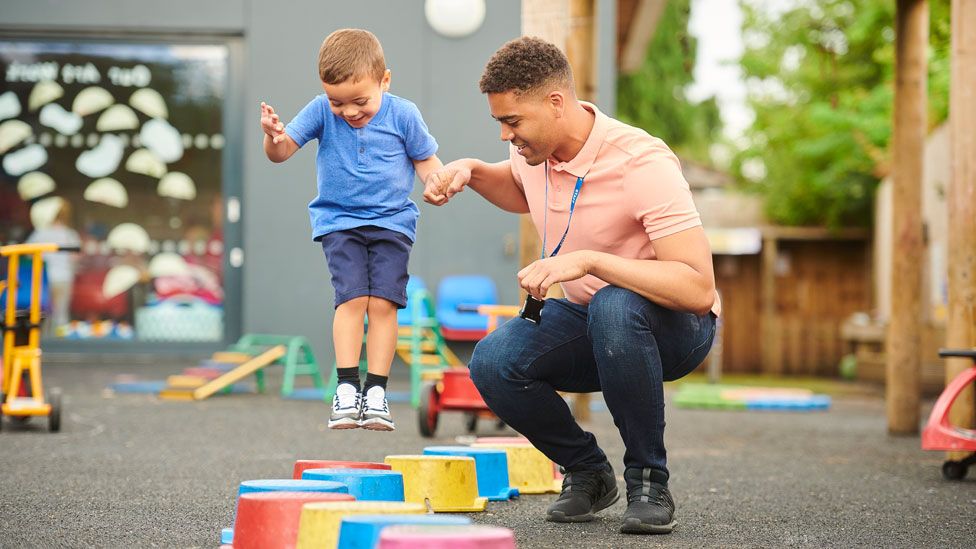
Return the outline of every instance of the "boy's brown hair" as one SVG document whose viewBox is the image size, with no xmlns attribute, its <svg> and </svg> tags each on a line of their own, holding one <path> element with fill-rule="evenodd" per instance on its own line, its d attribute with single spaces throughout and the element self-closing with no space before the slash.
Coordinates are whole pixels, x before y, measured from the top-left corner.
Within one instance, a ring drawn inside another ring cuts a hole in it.
<svg viewBox="0 0 976 549">
<path fill-rule="evenodd" d="M 319 75 L 322 82 L 332 85 L 339 84 L 351 79 L 355 82 L 365 77 L 371 78 L 377 82 L 381 82 L 386 70 L 386 65 L 382 47 L 375 35 L 368 31 L 359 29 L 340 29 L 330 34 L 323 42 L 320 49 L 318 60 Z"/>
<path fill-rule="evenodd" d="M 571 67 L 567 58 L 555 45 L 539 38 L 523 36 L 509 41 L 496 51 L 489 60 L 480 79 L 479 86 L 482 93 L 502 93 L 513 91 L 520 96 L 530 92 L 540 91 L 543 87 L 556 85 L 574 91 L 574 81 Z"/>
</svg>

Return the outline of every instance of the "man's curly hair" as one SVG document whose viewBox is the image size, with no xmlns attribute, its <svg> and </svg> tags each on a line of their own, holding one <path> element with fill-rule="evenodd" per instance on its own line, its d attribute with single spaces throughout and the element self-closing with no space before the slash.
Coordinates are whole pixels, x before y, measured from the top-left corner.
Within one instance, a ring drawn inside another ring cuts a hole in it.
<svg viewBox="0 0 976 549">
<path fill-rule="evenodd" d="M 479 83 L 480 91 L 486 94 L 513 91 L 519 96 L 531 92 L 537 91 L 546 86 L 559 85 L 573 90 L 574 82 L 571 67 L 566 56 L 553 44 L 537 37 L 520 37 L 506 43 L 492 55 L 485 68 Z"/>
</svg>

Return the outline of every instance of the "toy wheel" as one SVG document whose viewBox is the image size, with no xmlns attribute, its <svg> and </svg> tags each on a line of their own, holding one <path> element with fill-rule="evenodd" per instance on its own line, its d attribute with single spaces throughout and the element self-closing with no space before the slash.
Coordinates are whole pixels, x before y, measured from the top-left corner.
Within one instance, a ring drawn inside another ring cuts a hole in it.
<svg viewBox="0 0 976 549">
<path fill-rule="evenodd" d="M 48 417 L 49 423 L 49 432 L 58 432 L 60 429 L 62 404 L 61 391 L 58 389 L 52 389 L 49 395 L 50 412 Z"/>
<path fill-rule="evenodd" d="M 420 398 L 420 403 L 418 409 L 418 423 L 420 434 L 427 439 L 433 437 L 437 427 L 439 411 L 439 396 L 435 384 L 431 383 L 426 383 L 421 391 Z"/>
<path fill-rule="evenodd" d="M 466 417 L 465 425 L 467 433 L 475 433 L 477 429 L 478 416 L 477 412 L 467 412 Z"/>
<path fill-rule="evenodd" d="M 966 475 L 968 467 L 963 463 L 959 461 L 947 461 L 943 463 L 942 472 L 945 479 L 950 480 L 958 480 L 963 479 Z"/>
</svg>

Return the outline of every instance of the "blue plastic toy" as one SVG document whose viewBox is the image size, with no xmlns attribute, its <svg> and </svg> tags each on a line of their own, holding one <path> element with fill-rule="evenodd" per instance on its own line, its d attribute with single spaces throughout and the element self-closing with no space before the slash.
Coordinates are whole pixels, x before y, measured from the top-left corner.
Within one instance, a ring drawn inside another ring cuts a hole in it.
<svg viewBox="0 0 976 549">
<path fill-rule="evenodd" d="M 357 501 L 404 501 L 404 493 L 403 474 L 397 471 L 373 469 L 333 468 L 326 468 L 322 469 L 307 469 L 302 474 L 302 480 L 330 481 L 344 484 L 348 489 L 348 493 L 354 496 Z"/>
<path fill-rule="evenodd" d="M 472 522 L 469 518 L 457 516 L 433 515 L 355 515 L 342 518 L 337 549 L 374 549 L 378 544 L 382 530 L 386 527 L 396 525 L 467 525 Z"/>
</svg>

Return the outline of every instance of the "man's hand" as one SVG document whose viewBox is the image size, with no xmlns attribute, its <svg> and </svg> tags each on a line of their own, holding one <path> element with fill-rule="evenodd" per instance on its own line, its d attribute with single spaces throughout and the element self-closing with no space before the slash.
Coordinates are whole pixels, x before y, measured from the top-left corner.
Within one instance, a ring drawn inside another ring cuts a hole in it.
<svg viewBox="0 0 976 549">
<path fill-rule="evenodd" d="M 286 135 L 284 131 L 284 127 L 279 118 L 272 107 L 261 101 L 261 117 L 260 121 L 262 130 L 265 134 L 272 138 L 272 143 L 276 145 L 284 140 Z"/>
<path fill-rule="evenodd" d="M 532 296 L 538 299 L 544 299 L 550 286 L 557 283 L 575 280 L 587 275 L 590 269 L 590 254 L 584 250 L 569 253 L 535 261 L 518 272 L 519 286 Z"/>
<path fill-rule="evenodd" d="M 449 163 L 439 170 L 431 173 L 425 181 L 424 200 L 429 203 L 438 206 L 445 204 L 456 194 L 462 192 L 465 186 L 470 182 L 472 170 L 459 161 Z"/>
</svg>

